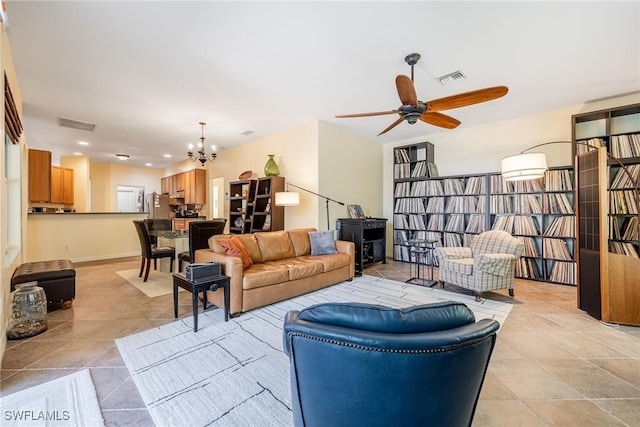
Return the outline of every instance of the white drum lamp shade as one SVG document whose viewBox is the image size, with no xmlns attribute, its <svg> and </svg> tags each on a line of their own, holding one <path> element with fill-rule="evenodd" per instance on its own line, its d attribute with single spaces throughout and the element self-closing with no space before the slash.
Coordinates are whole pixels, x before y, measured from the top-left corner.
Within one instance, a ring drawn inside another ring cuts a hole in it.
<svg viewBox="0 0 640 427">
<path fill-rule="evenodd" d="M 505 181 L 515 181 L 537 179 L 543 177 L 545 172 L 547 169 L 546 157 L 544 153 L 525 153 L 507 157 L 506 157 L 501 160 L 501 172 Z"/>
<path fill-rule="evenodd" d="M 295 206 L 299 205 L 299 193 L 295 192 L 276 192 L 275 197 L 275 206 Z"/>
</svg>

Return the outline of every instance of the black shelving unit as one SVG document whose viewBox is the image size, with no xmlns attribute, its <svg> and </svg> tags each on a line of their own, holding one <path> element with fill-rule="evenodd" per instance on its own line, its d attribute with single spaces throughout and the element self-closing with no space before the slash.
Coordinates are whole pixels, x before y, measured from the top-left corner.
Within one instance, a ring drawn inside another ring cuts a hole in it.
<svg viewBox="0 0 640 427">
<path fill-rule="evenodd" d="M 386 263 L 386 226 L 387 220 L 382 218 L 356 219 L 345 218 L 337 220 L 338 239 L 341 240 L 354 242 L 355 246 L 355 271 L 357 276 L 361 275 L 364 267 L 377 262 Z"/>
</svg>

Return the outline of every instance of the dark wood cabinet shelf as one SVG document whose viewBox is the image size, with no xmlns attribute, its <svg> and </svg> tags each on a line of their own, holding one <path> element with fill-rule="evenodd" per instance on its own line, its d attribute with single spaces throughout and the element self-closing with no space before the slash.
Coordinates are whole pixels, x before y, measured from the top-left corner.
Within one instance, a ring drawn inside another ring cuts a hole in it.
<svg viewBox="0 0 640 427">
<path fill-rule="evenodd" d="M 387 220 L 379 218 L 359 219 L 352 219 L 346 218 L 337 220 L 338 238 L 340 240 L 355 242 L 355 271 L 358 276 L 362 274 L 363 268 L 373 263 L 379 262 L 386 263 L 386 226 Z"/>
</svg>

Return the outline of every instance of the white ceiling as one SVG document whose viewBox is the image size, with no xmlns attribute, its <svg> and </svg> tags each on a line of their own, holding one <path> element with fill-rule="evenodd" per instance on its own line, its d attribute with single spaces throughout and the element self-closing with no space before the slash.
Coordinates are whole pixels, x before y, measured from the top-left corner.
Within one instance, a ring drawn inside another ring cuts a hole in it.
<svg viewBox="0 0 640 427">
<path fill-rule="evenodd" d="M 587 101 L 640 90 L 640 1 L 615 2 L 479 2 L 332 2 L 108 1 L 6 1 L 9 39 L 23 97 L 25 131 L 30 148 L 50 149 L 57 156 L 81 152 L 96 162 L 116 162 L 115 153 L 130 154 L 129 164 L 165 167 L 185 158 L 188 143 L 198 143 L 201 130 L 197 122 L 206 121 L 206 145 L 215 144 L 221 151 L 318 118 L 355 133 L 384 143 L 433 134 L 444 130 L 419 121 L 414 126 L 404 122 L 380 138 L 375 136 L 396 119 L 395 115 L 336 120 L 333 115 L 391 110 L 400 106 L 394 83 L 396 74 L 411 74 L 404 57 L 413 51 L 423 55 L 415 70 L 415 84 L 419 99 L 425 101 L 494 85 L 508 85 L 509 93 L 501 99 L 446 112 L 468 126 L 581 104 Z M 97 124 L 94 132 L 69 129 L 56 125 L 59 117 Z M 434 78 L 458 70 L 464 71 L 468 78 L 451 86 L 441 86 Z M 80 140 L 89 142 L 90 146 L 78 146 Z M 248 130 L 255 132 L 250 137 L 241 134 Z"/>
</svg>

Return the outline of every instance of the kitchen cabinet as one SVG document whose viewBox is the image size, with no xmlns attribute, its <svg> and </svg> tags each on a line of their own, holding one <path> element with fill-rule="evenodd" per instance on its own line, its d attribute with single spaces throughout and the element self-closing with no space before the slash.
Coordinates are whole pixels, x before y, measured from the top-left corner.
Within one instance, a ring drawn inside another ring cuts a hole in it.
<svg viewBox="0 0 640 427">
<path fill-rule="evenodd" d="M 28 170 L 29 200 L 32 202 L 50 202 L 51 198 L 51 152 L 42 150 L 29 149 L 28 156 Z"/>
<path fill-rule="evenodd" d="M 170 197 L 169 204 L 173 206 L 189 204 L 192 205 L 201 205 L 206 204 L 206 170 L 200 169 L 195 169 L 190 171 L 177 174 L 167 177 L 161 178 L 161 191 L 172 196 L 180 195 L 180 197 Z"/>
<path fill-rule="evenodd" d="M 206 171 L 202 169 L 195 169 L 188 172 L 183 173 L 184 187 L 183 185 L 184 193 L 184 204 L 202 205 L 206 203 Z"/>
<path fill-rule="evenodd" d="M 176 231 L 188 231 L 189 229 L 189 224 L 194 221 L 202 221 L 206 219 L 206 217 L 199 217 L 195 218 L 174 218 L 173 221 L 173 230 Z"/>
<path fill-rule="evenodd" d="M 70 204 L 74 204 L 74 169 L 66 168 L 55 166 L 51 166 L 51 197 L 50 199 L 51 203 Z"/>
</svg>

